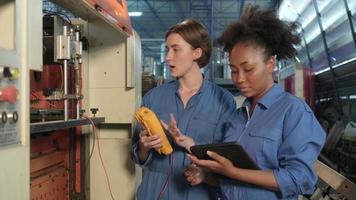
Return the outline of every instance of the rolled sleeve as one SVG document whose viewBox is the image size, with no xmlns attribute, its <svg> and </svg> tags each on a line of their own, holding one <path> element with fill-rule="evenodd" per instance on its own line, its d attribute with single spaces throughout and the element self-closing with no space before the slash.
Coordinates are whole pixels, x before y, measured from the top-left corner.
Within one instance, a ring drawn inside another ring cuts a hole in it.
<svg viewBox="0 0 356 200">
<path fill-rule="evenodd" d="M 220 178 L 219 181 L 219 185 L 224 199 L 228 200 L 236 196 L 235 192 L 237 184 L 238 184 L 237 181 L 230 179 L 224 178 Z"/>
<path fill-rule="evenodd" d="M 278 157 L 280 167 L 274 170 L 275 177 L 280 189 L 282 196 L 287 198 L 301 194 L 311 194 L 314 192 L 317 179 L 317 175 L 314 169 L 313 165 L 317 158 L 325 141 L 325 134 L 323 130 L 312 113 L 308 111 L 304 111 L 298 114 L 298 112 L 293 112 L 294 117 L 290 119 L 295 119 L 294 122 L 289 121 L 289 122 L 285 124 L 285 130 L 284 132 L 289 134 L 284 136 L 284 141 L 279 148 Z"/>
<path fill-rule="evenodd" d="M 139 158 L 138 152 L 139 150 L 139 143 L 138 141 L 132 145 L 131 148 L 131 157 L 133 161 L 137 164 L 142 167 L 148 166 L 152 161 L 153 153 L 152 149 L 151 151 L 150 149 L 148 157 L 145 161 L 141 161 Z"/>
</svg>

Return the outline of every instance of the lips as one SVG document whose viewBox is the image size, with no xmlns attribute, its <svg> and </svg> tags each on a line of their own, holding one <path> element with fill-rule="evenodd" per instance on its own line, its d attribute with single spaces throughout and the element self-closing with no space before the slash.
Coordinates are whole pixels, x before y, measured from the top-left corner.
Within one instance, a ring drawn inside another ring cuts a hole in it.
<svg viewBox="0 0 356 200">
<path fill-rule="evenodd" d="M 239 87 L 239 90 L 243 92 L 243 91 L 247 91 L 251 88 L 247 87 Z"/>
</svg>

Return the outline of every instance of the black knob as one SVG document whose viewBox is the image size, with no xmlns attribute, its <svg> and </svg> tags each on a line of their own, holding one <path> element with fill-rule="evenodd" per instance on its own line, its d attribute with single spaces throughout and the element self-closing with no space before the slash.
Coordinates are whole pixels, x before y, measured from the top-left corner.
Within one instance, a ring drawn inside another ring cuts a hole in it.
<svg viewBox="0 0 356 200">
<path fill-rule="evenodd" d="M 16 123 L 18 120 L 18 114 L 15 110 L 13 113 L 8 113 L 7 115 L 7 119 L 11 121 L 8 122 L 12 123 Z"/>
<path fill-rule="evenodd" d="M 7 121 L 7 113 L 6 112 L 2 112 L 1 115 L 1 121 L 4 125 Z"/>
<path fill-rule="evenodd" d="M 91 108 L 90 111 L 92 112 L 93 116 L 94 118 L 95 116 L 95 115 L 99 109 L 97 108 Z"/>
<path fill-rule="evenodd" d="M 3 76 L 6 77 L 12 77 L 12 74 L 9 67 L 4 67 L 3 72 Z"/>
</svg>

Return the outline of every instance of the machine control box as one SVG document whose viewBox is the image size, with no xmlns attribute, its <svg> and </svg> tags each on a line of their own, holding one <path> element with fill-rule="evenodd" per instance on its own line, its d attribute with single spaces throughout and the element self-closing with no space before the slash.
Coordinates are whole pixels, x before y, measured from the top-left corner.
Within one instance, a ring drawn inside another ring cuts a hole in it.
<svg viewBox="0 0 356 200">
<path fill-rule="evenodd" d="M 0 66 L 0 146 L 6 146 L 12 144 L 16 144 L 21 143 L 20 133 L 19 128 L 20 107 L 19 99 L 19 77 L 20 75 L 18 67 L 4 66 Z"/>
</svg>

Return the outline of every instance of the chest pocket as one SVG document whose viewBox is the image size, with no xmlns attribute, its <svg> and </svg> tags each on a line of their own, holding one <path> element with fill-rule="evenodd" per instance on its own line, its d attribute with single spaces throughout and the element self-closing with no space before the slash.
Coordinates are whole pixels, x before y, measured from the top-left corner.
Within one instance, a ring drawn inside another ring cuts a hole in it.
<svg viewBox="0 0 356 200">
<path fill-rule="evenodd" d="M 248 134 L 255 140 L 256 140 L 256 143 L 262 145 L 262 146 L 255 148 L 259 148 L 259 152 L 257 152 L 257 158 L 259 164 L 260 162 L 261 167 L 265 168 L 272 169 L 276 168 L 278 165 L 278 150 L 281 142 L 282 136 L 282 130 L 278 129 L 279 128 L 261 127 L 257 127 Z"/>
<path fill-rule="evenodd" d="M 197 145 L 200 144 L 208 144 L 213 143 L 214 135 L 216 128 L 217 124 L 218 123 L 211 120 L 204 119 L 204 118 L 195 117 L 190 121 L 189 136 L 192 137 Z"/>
</svg>

